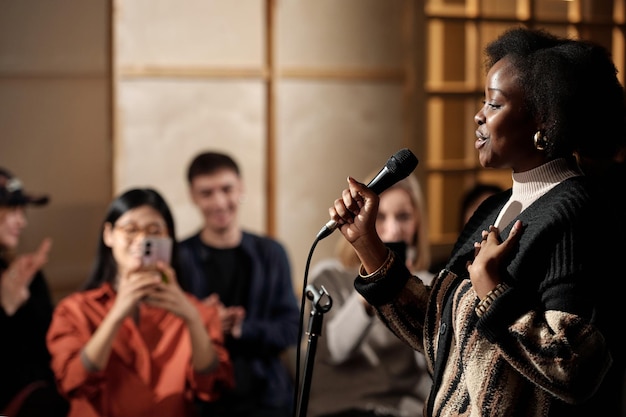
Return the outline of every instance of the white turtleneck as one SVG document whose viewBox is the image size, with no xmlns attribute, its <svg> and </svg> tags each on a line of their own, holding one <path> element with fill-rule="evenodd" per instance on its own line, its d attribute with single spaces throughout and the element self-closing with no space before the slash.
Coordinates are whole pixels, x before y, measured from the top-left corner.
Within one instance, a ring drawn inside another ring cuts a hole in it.
<svg viewBox="0 0 626 417">
<path fill-rule="evenodd" d="M 496 219 L 495 226 L 501 229 L 507 226 L 510 222 L 535 201 L 561 182 L 572 177 L 582 175 L 580 171 L 569 168 L 566 159 L 561 158 L 549 162 L 538 167 L 524 172 L 516 173 L 512 174 L 513 183 L 512 190 L 512 194 L 508 202 L 504 206 Z"/>
</svg>

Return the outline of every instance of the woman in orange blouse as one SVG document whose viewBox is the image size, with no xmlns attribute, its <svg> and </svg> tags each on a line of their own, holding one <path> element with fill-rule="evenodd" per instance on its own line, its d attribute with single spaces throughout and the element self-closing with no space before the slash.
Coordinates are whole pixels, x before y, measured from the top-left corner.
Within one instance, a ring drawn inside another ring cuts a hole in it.
<svg viewBox="0 0 626 417">
<path fill-rule="evenodd" d="M 204 306 L 196 299 L 182 290 L 176 279 L 177 261 L 174 222 L 166 202 L 156 191 L 149 189 L 132 189 L 121 195 L 111 204 L 103 224 L 97 257 L 92 273 L 83 290 L 65 298 L 56 307 L 46 340 L 52 357 L 52 365 L 60 391 L 69 399 L 71 406 L 69 417 L 145 417 L 163 416 L 182 417 L 195 415 L 194 399 L 209 401 L 216 398 L 223 389 L 233 386 L 232 364 L 224 347 L 220 321 L 217 309 Z M 142 242 L 147 236 L 172 238 L 171 263 L 157 262 L 156 268 L 144 266 Z"/>
</svg>

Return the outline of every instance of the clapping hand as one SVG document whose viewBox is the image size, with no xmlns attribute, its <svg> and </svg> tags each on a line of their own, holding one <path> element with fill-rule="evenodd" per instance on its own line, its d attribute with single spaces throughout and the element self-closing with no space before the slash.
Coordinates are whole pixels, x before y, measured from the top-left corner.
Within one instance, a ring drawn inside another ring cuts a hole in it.
<svg viewBox="0 0 626 417">
<path fill-rule="evenodd" d="M 30 297 L 29 287 L 35 275 L 48 261 L 48 254 L 52 245 L 52 240 L 49 238 L 44 239 L 35 252 L 19 255 L 0 276 L 0 303 L 5 312 L 9 316 L 14 315 L 17 311 Z"/>
<path fill-rule="evenodd" d="M 219 315 L 222 325 L 222 329 L 225 335 L 230 335 L 235 338 L 239 338 L 241 335 L 242 326 L 246 313 L 245 308 L 240 306 L 234 306 L 226 307 L 221 301 L 218 294 L 214 293 L 203 300 L 203 303 L 208 306 L 216 307 L 218 309 Z"/>
</svg>

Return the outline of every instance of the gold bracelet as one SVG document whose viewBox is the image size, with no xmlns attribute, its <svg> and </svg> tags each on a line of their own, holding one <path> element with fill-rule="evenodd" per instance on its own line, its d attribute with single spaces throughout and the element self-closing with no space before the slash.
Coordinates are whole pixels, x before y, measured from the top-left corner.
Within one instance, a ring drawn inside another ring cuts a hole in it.
<svg viewBox="0 0 626 417">
<path fill-rule="evenodd" d="M 478 317 L 482 317 L 491 305 L 495 300 L 497 298 L 503 294 L 509 287 L 509 285 L 505 283 L 500 283 L 483 298 L 479 303 L 475 309 L 475 311 Z"/>
<path fill-rule="evenodd" d="M 388 249 L 388 255 L 386 259 L 380 267 L 375 271 L 369 274 L 365 274 L 365 271 L 361 263 L 359 270 L 359 274 L 360 278 L 365 279 L 370 279 L 374 277 L 381 276 L 385 275 L 393 263 L 395 259 L 395 253 L 390 249 Z"/>
</svg>

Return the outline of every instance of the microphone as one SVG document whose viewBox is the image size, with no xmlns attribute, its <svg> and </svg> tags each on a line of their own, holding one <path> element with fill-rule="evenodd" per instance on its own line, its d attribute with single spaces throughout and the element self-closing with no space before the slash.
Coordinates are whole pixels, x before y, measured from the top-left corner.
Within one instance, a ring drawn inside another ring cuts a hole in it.
<svg viewBox="0 0 626 417">
<path fill-rule="evenodd" d="M 409 149 L 405 148 L 400 150 L 390 157 L 382 169 L 367 185 L 368 188 L 377 194 L 380 194 L 392 185 L 405 178 L 415 169 L 418 164 L 418 159 Z M 318 233 L 316 238 L 320 240 L 330 235 L 339 225 L 333 220 L 329 220 Z"/>
</svg>

